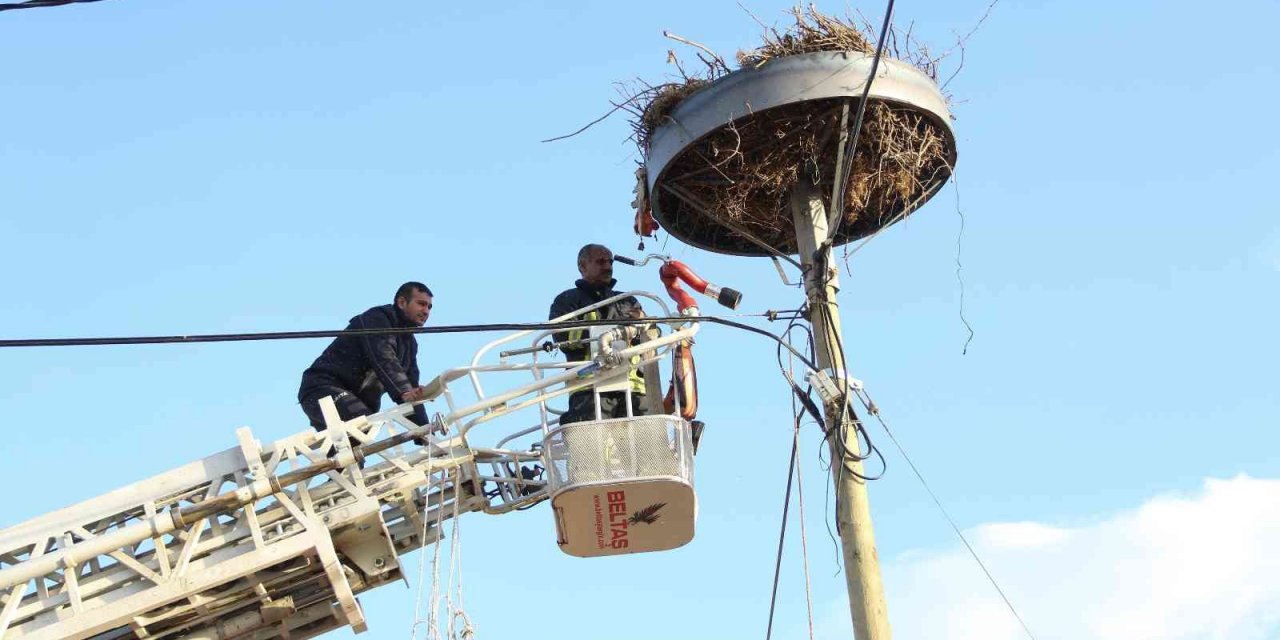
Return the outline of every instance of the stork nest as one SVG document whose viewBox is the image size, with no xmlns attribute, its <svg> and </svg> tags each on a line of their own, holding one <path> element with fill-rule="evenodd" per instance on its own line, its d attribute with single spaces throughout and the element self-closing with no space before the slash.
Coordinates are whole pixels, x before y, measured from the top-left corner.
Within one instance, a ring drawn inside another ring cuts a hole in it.
<svg viewBox="0 0 1280 640">
<path fill-rule="evenodd" d="M 758 68 L 772 59 L 785 56 L 826 51 L 845 51 L 871 54 L 875 48 L 868 34 L 850 21 L 845 21 L 822 14 L 810 5 L 806 12 L 794 7 L 790 12 L 796 22 L 789 30 L 780 33 L 774 29 L 768 29 L 764 35 L 764 44 L 753 50 L 738 52 L 736 58 L 741 68 Z"/>
<path fill-rule="evenodd" d="M 695 244 L 719 251 L 743 254 L 767 254 L 740 229 L 784 253 L 795 253 L 796 245 L 788 198 L 802 179 L 814 182 L 829 208 L 836 178 L 833 174 L 839 141 L 838 131 L 845 99 L 825 99 L 792 104 L 758 112 L 719 128 L 688 147 L 665 167 L 661 193 L 650 194 L 668 231 Z M 843 219 L 837 239 L 838 244 L 864 237 L 912 212 L 950 172 L 948 137 L 942 126 L 916 109 L 872 100 L 867 106 L 843 196 Z M 821 14 L 811 7 L 807 11 L 793 10 L 795 24 L 785 31 L 767 30 L 761 47 L 737 53 L 739 68 L 757 68 L 783 56 L 826 51 L 874 52 L 868 28 Z M 637 142 L 645 152 L 653 132 L 671 120 L 671 113 L 688 96 L 732 71 L 720 59 L 709 61 L 706 74 L 694 77 L 682 74 L 682 80 L 648 88 L 634 97 L 633 126 Z M 936 78 L 936 64 L 921 47 L 912 47 L 909 33 L 906 39 L 909 55 L 899 55 Z M 899 52 L 895 35 L 889 54 Z M 855 112 L 850 110 L 847 123 L 852 128 Z"/>
</svg>

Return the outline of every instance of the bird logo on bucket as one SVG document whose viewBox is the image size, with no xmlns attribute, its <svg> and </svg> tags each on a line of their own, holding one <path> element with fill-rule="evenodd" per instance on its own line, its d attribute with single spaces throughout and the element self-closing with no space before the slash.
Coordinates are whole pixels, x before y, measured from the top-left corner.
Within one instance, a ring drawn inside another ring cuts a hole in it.
<svg viewBox="0 0 1280 640">
<path fill-rule="evenodd" d="M 642 524 L 653 524 L 657 522 L 660 517 L 659 512 L 667 503 L 656 503 L 633 513 L 628 520 L 629 525 Z"/>
</svg>

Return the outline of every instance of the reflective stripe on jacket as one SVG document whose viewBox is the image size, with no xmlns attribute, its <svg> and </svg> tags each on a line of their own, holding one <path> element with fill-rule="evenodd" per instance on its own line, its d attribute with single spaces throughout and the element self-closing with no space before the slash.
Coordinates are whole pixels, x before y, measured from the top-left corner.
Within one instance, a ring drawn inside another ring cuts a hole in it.
<svg viewBox="0 0 1280 640">
<path fill-rule="evenodd" d="M 550 306 L 549 319 L 554 319 L 600 302 L 619 293 L 613 289 L 617 280 L 612 280 L 607 285 L 590 283 L 580 279 L 575 282 L 575 287 L 559 294 Z M 630 310 L 639 308 L 639 303 L 633 295 L 581 315 L 583 320 L 609 320 L 628 317 Z M 566 346 L 561 349 L 569 362 L 584 361 L 590 359 L 590 345 L 584 342 L 579 346 Z M 590 335 L 588 328 L 575 328 L 553 334 L 553 339 L 557 342 L 582 340 Z M 642 372 L 633 368 L 629 375 L 633 394 L 645 394 L 645 386 Z M 632 358 L 633 367 L 641 359 L 637 356 Z"/>
</svg>

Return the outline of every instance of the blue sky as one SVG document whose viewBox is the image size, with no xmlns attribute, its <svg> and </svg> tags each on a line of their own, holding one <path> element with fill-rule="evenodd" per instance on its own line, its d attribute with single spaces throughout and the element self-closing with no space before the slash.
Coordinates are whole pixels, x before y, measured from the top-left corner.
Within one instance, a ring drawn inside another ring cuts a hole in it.
<svg viewBox="0 0 1280 640">
<path fill-rule="evenodd" d="M 1270 43 L 1280 7 L 1263 1 L 1235 3 L 1227 14 L 1198 2 L 1001 2 L 969 44 L 963 70 L 951 84 L 959 149 L 959 207 L 952 187 L 851 259 L 840 297 L 852 367 L 961 527 L 972 533 L 1038 638 L 1116 637 L 1241 638 L 1280 638 L 1278 572 L 1213 575 L 1234 606 L 1146 584 L 1205 549 L 1239 546 L 1274 556 L 1280 531 L 1248 515 L 1280 504 L 1276 326 L 1280 326 L 1280 234 L 1271 187 L 1280 165 L 1279 137 L 1268 118 L 1280 76 Z M 0 268 L 0 335 L 6 338 L 339 329 L 353 313 L 388 301 L 400 281 L 422 279 L 437 292 L 431 324 L 542 320 L 552 296 L 572 283 L 576 248 L 597 241 L 634 254 L 629 211 L 635 155 L 625 120 L 616 116 L 565 142 L 539 143 L 596 119 L 616 96 L 613 82 L 670 74 L 667 29 L 729 55 L 758 41 L 758 26 L 733 2 L 429 4 L 116 1 L 0 14 Z M 590 561 L 559 554 L 547 509 L 463 521 L 467 607 L 482 637 L 732 638 L 763 635 L 790 439 L 789 402 L 767 340 L 708 327 L 697 352 L 707 436 L 698 460 L 699 532 L 693 544 L 669 553 Z M 0 398 L 7 464 L 0 469 L 0 527 L 10 525 L 234 445 L 238 425 L 270 441 L 306 427 L 294 399 L 300 373 L 325 343 L 301 342 L 0 350 Z M 935 508 L 884 435 L 873 427 L 890 469 L 870 490 L 891 615 L 902 637 L 1019 637 Z M 808 548 L 821 637 L 839 637 L 845 591 L 825 527 L 818 436 L 804 432 Z M 781 285 L 769 261 L 714 255 L 671 241 L 666 249 L 712 279 L 743 290 L 746 312 L 797 307 L 799 292 Z M 987 2 L 900 2 L 896 19 L 942 50 L 981 17 Z M 390 587 L 363 596 L 374 639 L 408 636 L 414 591 Z M 806 637 L 800 548 L 789 544 L 777 624 L 783 635 Z M 420 364 L 428 374 L 463 363 L 488 336 L 424 336 Z M 624 286 L 659 290 L 655 271 L 618 268 Z M 786 2 L 745 2 L 762 21 L 785 23 Z M 966 353 L 955 262 L 960 240 L 965 315 L 977 334 Z M 921 630 L 919 619 L 949 611 L 947 630 Z M 1167 611 L 1190 611 L 1187 624 L 1160 631 Z M 1185 548 L 1161 537 L 1173 529 L 1191 532 Z M 882 4 L 853 5 L 878 23 Z M 1118 626 L 1106 615 L 1150 611 Z M 1186 517 L 1144 519 L 1166 507 Z"/>
</svg>

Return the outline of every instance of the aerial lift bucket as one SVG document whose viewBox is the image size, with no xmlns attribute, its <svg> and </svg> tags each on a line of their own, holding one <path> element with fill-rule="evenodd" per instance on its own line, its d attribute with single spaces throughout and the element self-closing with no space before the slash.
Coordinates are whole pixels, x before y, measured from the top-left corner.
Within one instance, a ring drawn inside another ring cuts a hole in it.
<svg viewBox="0 0 1280 640">
<path fill-rule="evenodd" d="M 550 492 L 560 548 L 571 556 L 590 557 L 666 550 L 683 546 L 693 538 L 697 507 L 693 483 L 693 449 L 689 422 L 672 414 L 572 423 L 549 432 L 544 442 L 544 454 L 548 460 Z"/>
</svg>

